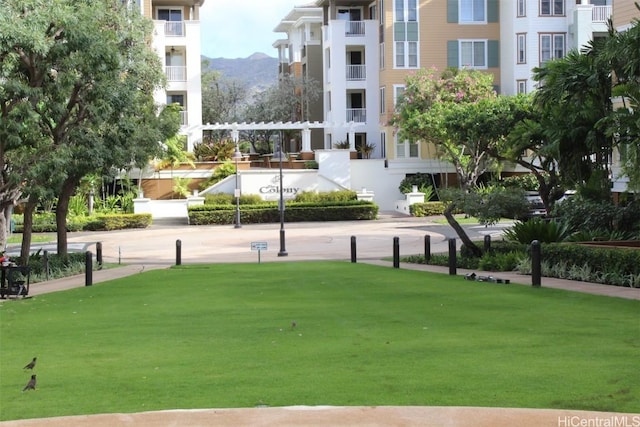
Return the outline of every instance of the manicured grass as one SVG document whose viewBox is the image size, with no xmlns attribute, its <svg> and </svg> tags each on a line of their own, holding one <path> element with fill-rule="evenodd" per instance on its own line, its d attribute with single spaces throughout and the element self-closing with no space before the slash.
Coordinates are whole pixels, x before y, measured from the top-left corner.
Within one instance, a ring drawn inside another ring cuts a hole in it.
<svg viewBox="0 0 640 427">
<path fill-rule="evenodd" d="M 32 235 L 31 242 L 35 244 L 36 243 L 45 243 L 52 242 L 56 241 L 56 235 L 52 233 L 34 233 Z M 22 239 L 23 235 L 22 233 L 15 233 L 8 236 L 7 243 L 11 244 L 15 244 L 22 243 Z"/>
<path fill-rule="evenodd" d="M 503 285 L 465 281 L 458 277 L 344 262 L 303 262 L 188 266 L 149 272 L 107 283 L 0 304 L 0 416 L 1 420 L 112 412 L 131 412 L 177 408 L 206 408 L 305 405 L 442 405 L 562 408 L 640 413 L 640 322 L 640 302 L 517 285 Z M 37 355 L 38 391 L 21 393 L 31 374 L 21 368 Z"/>
</svg>

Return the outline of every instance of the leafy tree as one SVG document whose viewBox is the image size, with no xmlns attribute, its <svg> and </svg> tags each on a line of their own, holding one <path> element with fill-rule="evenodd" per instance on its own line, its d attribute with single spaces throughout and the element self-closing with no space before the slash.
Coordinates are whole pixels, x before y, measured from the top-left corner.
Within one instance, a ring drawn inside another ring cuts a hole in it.
<svg viewBox="0 0 640 427">
<path fill-rule="evenodd" d="M 571 51 L 564 58 L 548 61 L 541 67 L 534 69 L 534 79 L 541 83 L 534 95 L 534 102 L 540 107 L 545 143 L 553 148 L 559 171 L 567 182 L 576 186 L 586 186 L 595 177 L 598 183 L 600 197 L 607 199 L 610 195 L 610 185 L 608 179 L 610 174 L 609 163 L 613 147 L 612 140 L 607 134 L 607 123 L 612 111 L 611 96 L 611 65 L 598 59 L 603 47 L 603 41 L 593 41 L 583 52 Z"/>
<path fill-rule="evenodd" d="M 519 97 L 498 97 L 492 87 L 493 76 L 478 71 L 450 69 L 438 76 L 435 69 L 419 70 L 415 75 L 407 78 L 405 90 L 400 100 L 392 122 L 398 129 L 400 138 L 425 141 L 435 145 L 440 156 L 454 165 L 459 179 L 462 191 L 448 197 L 451 201 L 444 212 L 445 217 L 467 248 L 478 257 L 482 251 L 474 244 L 454 217 L 453 212 L 472 204 L 464 198 L 471 198 L 477 189 L 478 180 L 485 172 L 498 169 L 497 159 L 501 158 L 507 135 L 517 123 L 528 117 L 525 98 Z M 497 209 L 507 214 L 507 206 L 499 206 L 492 202 L 493 211 L 481 219 L 488 223 L 494 221 Z M 495 201 L 505 199 L 496 197 Z"/>
<path fill-rule="evenodd" d="M 309 104 L 317 101 L 321 95 L 321 88 L 318 82 L 309 78 L 301 78 L 290 75 L 286 75 L 275 84 L 263 92 L 256 94 L 252 104 L 247 107 L 244 114 L 246 122 L 277 122 L 304 121 L 308 120 Z M 243 133 L 243 138 L 250 142 L 254 152 L 261 153 L 271 152 L 270 141 L 274 131 L 248 131 Z M 288 140 L 291 135 L 284 135 L 283 140 Z"/>
<path fill-rule="evenodd" d="M 203 61 L 202 66 L 202 97 L 203 123 L 212 123 L 235 122 L 240 120 L 240 116 L 247 103 L 248 97 L 248 89 L 238 80 L 223 77 L 219 71 L 209 69 L 209 61 Z"/>
<path fill-rule="evenodd" d="M 612 95 L 622 101 L 622 108 L 613 111 L 609 124 L 608 135 L 612 137 L 618 146 L 621 156 L 623 171 L 629 178 L 629 189 L 640 190 L 640 146 L 638 142 L 640 138 L 640 19 L 634 19 L 630 28 L 623 32 L 618 32 L 610 28 L 608 37 L 600 56 L 601 60 L 610 65 L 610 69 L 613 70 L 613 82 Z M 635 5 L 640 11 L 640 4 L 636 1 Z"/>
<path fill-rule="evenodd" d="M 87 173 L 144 164 L 158 148 L 158 143 L 177 131 L 170 132 L 172 120 L 163 121 L 154 105 L 152 93 L 164 81 L 160 61 L 150 45 L 152 24 L 137 13 L 109 0 L 88 1 L 80 0 L 0 0 L 0 41 L 1 73 L 5 83 L 2 93 L 2 102 L 7 112 L 3 117 L 0 144 L 17 153 L 27 152 L 29 147 L 37 148 L 39 166 L 54 172 L 50 185 L 58 194 L 56 217 L 58 233 L 58 254 L 65 255 L 67 250 L 66 221 L 69 200 L 83 176 Z M 33 131 L 19 133 L 12 139 L 6 136 L 16 125 L 18 111 L 32 126 Z M 21 158 L 8 170 L 31 169 L 24 156 L 13 156 L 4 149 L 0 154 L 3 162 Z M 13 178 L 17 193 L 30 183 Z M 11 198 L 0 195 L 3 204 Z"/>
</svg>

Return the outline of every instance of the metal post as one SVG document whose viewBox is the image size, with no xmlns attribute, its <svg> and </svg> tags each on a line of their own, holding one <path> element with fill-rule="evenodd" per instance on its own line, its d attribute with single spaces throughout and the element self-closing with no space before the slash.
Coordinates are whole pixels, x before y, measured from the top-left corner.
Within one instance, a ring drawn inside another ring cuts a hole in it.
<svg viewBox="0 0 640 427">
<path fill-rule="evenodd" d="M 535 287 L 541 287 L 541 246 L 540 241 L 534 240 L 531 244 L 531 248 L 532 286 Z"/>
<path fill-rule="evenodd" d="M 454 238 L 449 238 L 449 274 L 452 275 L 456 275 L 457 273 L 457 262 L 456 243 L 456 239 Z"/>
<path fill-rule="evenodd" d="M 102 243 L 97 241 L 96 246 L 96 260 L 98 268 L 98 269 L 102 269 L 103 261 Z"/>
<path fill-rule="evenodd" d="M 430 261 L 431 257 L 431 236 L 427 234 L 424 238 L 424 257 L 426 262 Z"/>
<path fill-rule="evenodd" d="M 43 255 L 43 267 L 45 274 L 45 280 L 48 281 L 49 279 L 49 260 L 48 251 L 46 250 L 44 250 Z"/>
<path fill-rule="evenodd" d="M 395 268 L 399 268 L 400 264 L 399 253 L 399 237 L 394 237 L 393 240 L 393 267 Z"/>
<path fill-rule="evenodd" d="M 85 286 L 92 286 L 92 274 L 93 268 L 92 263 L 93 261 L 92 254 L 89 250 L 85 254 Z"/>
<path fill-rule="evenodd" d="M 352 263 L 356 263 L 357 262 L 356 251 L 356 236 L 351 236 L 351 261 Z"/>
<path fill-rule="evenodd" d="M 484 251 L 486 252 L 490 251 L 491 245 L 491 236 L 489 235 L 485 235 L 484 238 Z"/>
<path fill-rule="evenodd" d="M 177 266 L 181 265 L 181 240 L 179 239 L 177 240 L 176 241 L 176 264 Z"/>
<path fill-rule="evenodd" d="M 241 153 L 239 151 L 238 143 L 236 140 L 236 150 L 234 154 L 235 162 L 235 188 L 234 192 L 235 198 L 235 221 L 234 228 L 241 228 L 240 211 L 239 203 L 240 197 L 240 191 L 238 183 L 238 174 L 239 176 L 238 167 L 238 160 L 241 156 Z"/>
<path fill-rule="evenodd" d="M 279 235 L 280 239 L 280 249 L 277 256 L 281 257 L 284 256 L 288 256 L 285 246 L 284 214 L 285 208 L 284 200 L 283 195 L 283 181 L 282 162 L 284 153 L 282 151 L 282 134 L 279 141 L 279 182 L 280 212 L 280 231 Z"/>
</svg>

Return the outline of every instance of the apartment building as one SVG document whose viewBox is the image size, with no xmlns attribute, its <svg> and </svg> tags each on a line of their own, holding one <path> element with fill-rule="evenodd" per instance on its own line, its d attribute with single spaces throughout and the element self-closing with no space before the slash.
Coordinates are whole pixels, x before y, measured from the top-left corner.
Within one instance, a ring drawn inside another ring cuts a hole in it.
<svg viewBox="0 0 640 427">
<path fill-rule="evenodd" d="M 154 21 L 153 46 L 163 63 L 167 80 L 167 86 L 165 90 L 158 90 L 154 95 L 157 105 L 164 105 L 176 103 L 182 105 L 180 133 L 187 136 L 187 149 L 192 152 L 194 143 L 201 138 L 202 110 L 201 79 L 201 36 L 199 16 L 199 10 L 205 0 L 128 0 L 136 5 L 143 15 Z"/>
<path fill-rule="evenodd" d="M 532 78 L 532 69 L 540 66 L 550 59 L 562 58 L 570 50 L 582 48 L 595 38 L 605 36 L 607 32 L 607 24 L 612 15 L 612 0 L 514 0 L 501 2 L 500 36 L 501 50 L 501 93 L 509 95 L 520 93 L 529 93 L 535 89 L 536 83 Z"/>
<path fill-rule="evenodd" d="M 536 83 L 532 78 L 532 69 L 553 58 L 563 57 L 569 50 L 583 46 L 595 37 L 606 34 L 608 21 L 612 13 L 612 0 L 316 0 L 311 3 L 295 8 L 274 30 L 288 35 L 273 45 L 279 49 L 280 73 L 303 71 L 308 74 L 321 67 L 324 98 L 322 120 L 331 123 L 352 122 L 359 124 L 355 131 L 341 126 L 325 128 L 323 141 L 314 143 L 314 147 L 331 148 L 338 142 L 349 140 L 353 151 L 365 144 L 376 145 L 371 158 L 383 158 L 395 162 L 396 167 L 411 168 L 413 163 L 435 159 L 435 148 L 423 143 L 399 140 L 394 131 L 388 124 L 399 96 L 403 91 L 406 77 L 420 68 L 462 67 L 483 70 L 494 75 L 495 90 L 503 94 L 513 94 L 533 91 Z M 318 40 L 319 8 L 321 12 L 321 36 Z M 620 6 L 623 14 L 633 6 Z M 311 49 L 315 52 L 312 58 L 308 56 Z M 614 0 L 622 3 L 634 0 Z M 313 15 L 313 25 L 308 21 Z"/>
</svg>

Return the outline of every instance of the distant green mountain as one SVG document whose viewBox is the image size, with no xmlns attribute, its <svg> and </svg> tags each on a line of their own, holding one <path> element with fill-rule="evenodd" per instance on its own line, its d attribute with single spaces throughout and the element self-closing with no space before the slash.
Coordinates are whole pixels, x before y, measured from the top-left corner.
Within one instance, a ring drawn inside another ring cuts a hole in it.
<svg viewBox="0 0 640 427">
<path fill-rule="evenodd" d="M 278 59 L 274 58 L 262 53 L 255 53 L 247 58 L 230 59 L 226 58 L 209 58 L 203 55 L 201 59 L 209 61 L 209 69 L 220 71 L 222 75 L 228 78 L 236 79 L 246 84 L 251 92 L 258 92 L 277 82 L 278 72 Z"/>
</svg>

